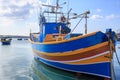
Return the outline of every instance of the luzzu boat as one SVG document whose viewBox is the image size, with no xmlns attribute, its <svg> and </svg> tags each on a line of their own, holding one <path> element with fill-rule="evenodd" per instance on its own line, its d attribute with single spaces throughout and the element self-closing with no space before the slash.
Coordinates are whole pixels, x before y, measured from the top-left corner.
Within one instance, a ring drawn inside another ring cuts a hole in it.
<svg viewBox="0 0 120 80">
<path fill-rule="evenodd" d="M 66 18 L 64 17 L 62 12 L 58 12 L 59 7 L 60 9 L 63 8 L 58 5 L 58 2 L 56 6 L 47 5 L 43 5 L 53 9 L 51 10 L 53 11 L 45 11 L 41 14 L 40 15 L 39 21 L 40 31 L 39 33 L 30 33 L 30 40 L 35 57 L 36 58 L 40 61 L 50 66 L 64 70 L 73 72 L 89 74 L 103 77 L 106 79 L 111 80 L 112 78 L 113 73 L 112 68 L 112 63 L 113 55 L 115 48 L 115 34 L 111 29 L 107 29 L 105 33 L 98 31 L 91 33 L 83 35 L 79 34 L 72 33 L 73 30 L 70 29 L 69 24 L 70 24 L 69 20 L 78 17 L 85 18 L 86 21 L 88 17 L 87 16 L 90 12 L 88 11 L 79 15 L 76 15 L 71 18 L 69 16 L 70 11 L 68 11 L 68 17 Z M 54 14 L 55 16 L 55 21 L 51 20 L 50 18 L 51 14 Z M 85 24 L 85 33 L 87 33 L 87 24 Z M 60 20 L 58 20 L 59 15 L 61 16 Z M 47 18 L 46 15 L 45 15 L 47 12 Z M 77 26 L 76 24 L 75 28 Z M 49 18 L 48 16 L 49 13 Z"/>
<path fill-rule="evenodd" d="M 11 39 L 10 38 L 5 36 L 6 37 L 2 37 L 1 40 L 2 45 L 10 45 L 11 41 Z"/>
</svg>

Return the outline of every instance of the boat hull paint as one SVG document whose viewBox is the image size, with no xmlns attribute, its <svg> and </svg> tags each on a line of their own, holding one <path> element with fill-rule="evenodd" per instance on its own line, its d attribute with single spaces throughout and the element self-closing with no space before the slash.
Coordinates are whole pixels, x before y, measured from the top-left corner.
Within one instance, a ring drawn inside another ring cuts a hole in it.
<svg viewBox="0 0 120 80">
<path fill-rule="evenodd" d="M 108 42 L 103 42 L 105 43 L 97 44 L 97 45 L 86 48 L 73 51 L 69 52 L 57 53 L 56 54 L 50 53 L 44 53 L 46 52 L 43 53 L 39 51 L 33 49 L 33 51 L 35 54 L 36 55 L 49 60 L 58 61 L 63 61 L 63 62 L 67 61 L 65 62 L 70 61 L 77 60 L 81 60 L 92 57 L 93 59 L 93 57 L 102 56 L 102 55 L 110 57 L 109 52 L 109 47 Z M 102 62 L 105 58 L 105 62 L 107 60 L 108 61 L 110 60 L 104 57 L 102 59 Z M 98 61 L 97 59 L 94 61 Z M 99 62 L 100 61 L 101 61 L 100 59 Z"/>
<path fill-rule="evenodd" d="M 101 43 L 107 41 L 107 39 L 105 39 L 106 35 L 101 32 L 97 32 L 96 34 L 82 38 L 77 39 L 73 40 L 68 40 L 67 42 L 63 42 L 56 44 L 40 44 L 32 43 L 32 48 L 36 50 L 38 50 L 42 52 L 48 52 L 55 53 L 60 52 L 73 51 L 79 49 L 85 48 L 91 46 Z"/>
<path fill-rule="evenodd" d="M 110 42 L 106 42 L 102 43 L 92 46 L 86 48 L 73 51 L 70 52 L 56 53 L 55 54 L 51 53 L 43 52 L 36 50 L 33 49 L 34 54 L 36 58 L 40 60 L 42 62 L 48 65 L 58 68 L 69 71 L 83 73 L 95 75 L 109 78 L 111 77 L 111 70 L 110 66 L 111 60 L 110 62 L 111 57 L 110 59 L 111 54 L 109 50 L 109 45 L 108 43 Z"/>
<path fill-rule="evenodd" d="M 53 67 L 54 67 L 64 70 L 75 72 L 89 74 L 98 76 L 110 78 L 111 76 L 112 75 L 108 73 L 111 73 L 110 66 L 110 62 L 95 63 L 93 64 L 82 64 L 84 65 L 80 64 L 79 65 L 71 64 L 67 64 L 56 62 L 51 61 L 41 58 L 37 56 L 36 57 L 37 59 L 42 62 Z"/>
<path fill-rule="evenodd" d="M 2 45 L 10 45 L 10 41 L 5 41 L 7 42 L 2 42 Z"/>
</svg>

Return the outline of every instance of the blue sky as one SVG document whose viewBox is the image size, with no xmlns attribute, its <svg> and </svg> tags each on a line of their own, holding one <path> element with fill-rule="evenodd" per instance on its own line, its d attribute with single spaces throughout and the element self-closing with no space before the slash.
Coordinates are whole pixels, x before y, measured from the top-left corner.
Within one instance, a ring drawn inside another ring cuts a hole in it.
<svg viewBox="0 0 120 80">
<path fill-rule="evenodd" d="M 39 10 L 40 4 L 44 3 L 45 4 L 54 4 L 55 2 L 55 0 L 0 0 L 0 34 L 5 35 L 29 35 L 30 30 L 31 28 L 32 32 L 36 32 L 39 31 L 38 20 Z M 79 14 L 84 12 L 88 10 L 90 10 L 91 14 L 89 15 L 88 24 L 88 33 L 100 30 L 104 32 L 106 28 L 111 28 L 116 31 L 119 29 L 120 29 L 120 0 L 59 0 L 60 2 L 60 4 L 64 2 L 67 2 L 67 5 L 69 2 L 69 8 L 72 8 L 72 11 L 70 12 L 74 12 Z M 75 29 L 75 32 L 79 32 L 83 33 L 84 31 L 84 21 L 82 21 L 82 24 L 78 25 L 80 26 Z M 72 22 L 72 28 L 76 25 L 78 20 Z M 62 6 L 68 10 L 68 6 L 66 5 L 64 5 Z"/>
</svg>

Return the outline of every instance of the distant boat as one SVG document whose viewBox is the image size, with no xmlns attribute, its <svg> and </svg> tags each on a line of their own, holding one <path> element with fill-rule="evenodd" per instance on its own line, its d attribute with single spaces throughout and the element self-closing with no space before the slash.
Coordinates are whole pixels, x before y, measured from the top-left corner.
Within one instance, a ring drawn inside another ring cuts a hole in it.
<svg viewBox="0 0 120 80">
<path fill-rule="evenodd" d="M 23 39 L 26 40 L 28 40 L 28 38 Z"/>
<path fill-rule="evenodd" d="M 22 38 L 18 38 L 17 40 L 22 40 Z"/>
<path fill-rule="evenodd" d="M 2 37 L 1 40 L 2 45 L 10 45 L 11 41 L 11 38 L 7 37 Z"/>
<path fill-rule="evenodd" d="M 104 33 L 100 31 L 97 31 L 87 34 L 87 22 L 88 14 L 91 12 L 87 11 L 78 15 L 74 15 L 74 16 L 70 18 L 69 14 L 70 14 L 71 9 L 68 11 L 67 16 L 68 17 L 65 17 L 63 12 L 58 12 L 59 7 L 61 9 L 63 8 L 58 5 L 58 2 L 56 6 L 48 5 L 42 5 L 47 7 L 52 8 L 47 10 L 53 10 L 51 11 L 43 11 L 43 13 L 41 13 L 39 19 L 40 33 L 30 33 L 30 40 L 35 57 L 36 58 L 40 61 L 50 66 L 64 70 L 78 73 L 82 73 L 89 74 L 93 75 L 100 76 L 108 80 L 109 80 L 113 79 L 112 74 L 113 76 L 113 71 L 112 64 L 113 54 L 115 50 L 116 36 L 115 32 L 110 29 L 106 29 L 106 32 Z M 72 33 L 74 30 L 78 25 L 83 18 L 85 18 L 85 33 L 84 35 Z M 77 23 L 73 29 L 72 31 L 70 28 L 70 20 L 73 19 L 78 19 L 76 18 L 80 18 L 79 22 Z M 53 20 L 53 15 L 55 15 L 55 20 Z M 60 19 L 57 18 L 60 17 Z"/>
</svg>

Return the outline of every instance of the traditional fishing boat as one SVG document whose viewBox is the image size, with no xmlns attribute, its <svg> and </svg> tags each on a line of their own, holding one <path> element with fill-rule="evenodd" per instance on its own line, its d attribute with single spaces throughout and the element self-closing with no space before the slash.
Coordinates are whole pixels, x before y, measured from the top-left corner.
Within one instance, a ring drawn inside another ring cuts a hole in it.
<svg viewBox="0 0 120 80">
<path fill-rule="evenodd" d="M 91 33 L 87 33 L 87 22 L 88 14 L 91 12 L 87 11 L 78 15 L 70 16 L 71 9 L 68 11 L 67 16 L 66 18 L 65 15 L 63 12 L 61 12 L 62 7 L 60 7 L 57 0 L 56 5 L 57 6 L 47 5 L 42 5 L 52 9 L 50 10 L 52 11 L 45 11 L 41 12 L 39 19 L 40 32 L 36 33 L 30 33 L 30 40 L 35 57 L 36 58 L 40 61 L 50 66 L 64 70 L 73 72 L 89 74 L 103 77 L 106 79 L 111 80 L 113 77 L 112 64 L 113 54 L 115 50 L 115 46 L 116 38 L 115 32 L 110 29 L 106 29 L 106 32 L 104 33 L 100 31 L 96 31 Z M 85 19 L 85 33 L 83 36 L 80 32 L 80 34 L 72 33 L 73 31 L 78 25 L 82 19 Z M 80 18 L 79 22 L 77 23 L 73 29 L 72 31 L 70 28 L 70 20 L 73 19 L 77 19 L 75 18 Z M 53 20 L 53 16 L 55 17 Z"/>
<path fill-rule="evenodd" d="M 5 36 L 4 35 L 1 39 L 2 46 L 3 45 L 10 45 L 11 41 L 11 39 L 9 37 Z"/>
</svg>

